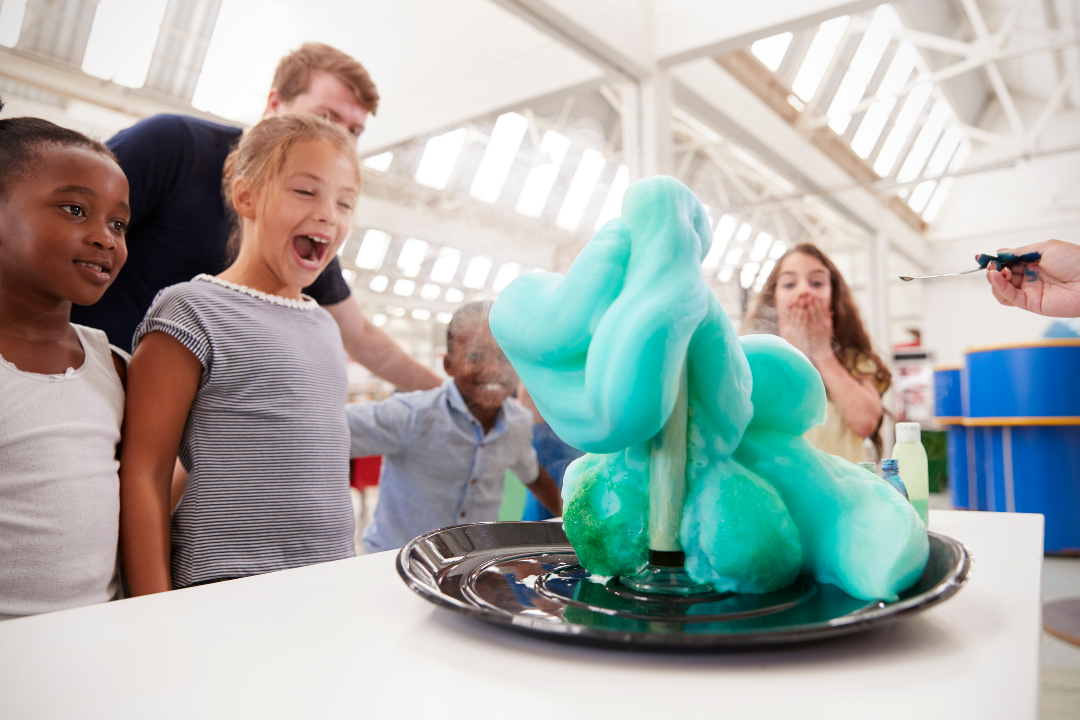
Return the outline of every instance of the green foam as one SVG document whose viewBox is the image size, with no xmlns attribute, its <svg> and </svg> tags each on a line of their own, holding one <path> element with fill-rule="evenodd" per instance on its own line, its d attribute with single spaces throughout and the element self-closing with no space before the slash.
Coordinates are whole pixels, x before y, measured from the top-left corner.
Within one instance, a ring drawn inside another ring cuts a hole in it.
<svg viewBox="0 0 1080 720">
<path fill-rule="evenodd" d="M 675 407 L 684 365 L 687 373 L 686 492 L 678 536 L 691 578 L 725 592 L 758 593 L 785 588 L 802 569 L 860 599 L 892 599 L 917 580 L 929 554 L 925 528 L 910 504 L 877 478 L 851 464 L 810 447 L 800 436 L 825 419 L 825 387 L 810 361 L 783 340 L 769 335 L 740 338 L 703 279 L 700 264 L 712 241 L 707 216 L 694 194 L 673 178 L 656 177 L 634 183 L 624 196 L 622 217 L 606 224 L 587 244 L 566 274 L 540 273 L 525 274 L 505 288 L 491 310 L 490 327 L 547 421 L 563 440 L 590 453 L 568 467 L 563 493 L 565 530 L 583 565 L 597 575 L 630 574 L 647 563 L 649 544 L 649 452 Z"/>
</svg>

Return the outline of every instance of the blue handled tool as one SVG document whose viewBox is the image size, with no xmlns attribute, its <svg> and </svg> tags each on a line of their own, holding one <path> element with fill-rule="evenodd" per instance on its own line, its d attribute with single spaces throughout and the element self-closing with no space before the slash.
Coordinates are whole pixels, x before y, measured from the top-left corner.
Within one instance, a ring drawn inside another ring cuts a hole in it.
<svg viewBox="0 0 1080 720">
<path fill-rule="evenodd" d="M 1010 253 L 1002 253 L 998 256 L 985 254 L 980 254 L 975 257 L 977 268 L 960 272 L 935 275 L 910 277 L 901 275 L 900 280 L 907 281 L 919 279 L 927 279 L 963 275 L 986 270 L 991 263 L 995 264 L 998 270 L 1020 264 L 1035 263 L 1041 260 L 1041 253 L 1033 252 L 1017 256 Z"/>
</svg>

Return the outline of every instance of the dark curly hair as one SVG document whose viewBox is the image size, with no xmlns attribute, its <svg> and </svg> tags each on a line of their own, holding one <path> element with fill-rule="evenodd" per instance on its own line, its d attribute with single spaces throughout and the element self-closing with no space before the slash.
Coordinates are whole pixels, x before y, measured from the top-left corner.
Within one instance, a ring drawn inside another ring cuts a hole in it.
<svg viewBox="0 0 1080 720">
<path fill-rule="evenodd" d="M 61 127 L 43 119 L 31 117 L 18 117 L 0 120 L 0 201 L 5 200 L 15 184 L 32 169 L 35 161 L 47 146 L 83 148 L 102 154 L 115 162 L 116 158 L 105 145 L 76 131 Z M 4 104 L 0 99 L 0 110 Z"/>
</svg>

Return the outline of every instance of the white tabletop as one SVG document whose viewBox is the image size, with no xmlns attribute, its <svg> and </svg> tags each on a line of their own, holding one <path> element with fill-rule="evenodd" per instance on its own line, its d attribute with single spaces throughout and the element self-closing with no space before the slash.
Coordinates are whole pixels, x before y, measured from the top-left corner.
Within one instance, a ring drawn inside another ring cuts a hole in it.
<svg viewBox="0 0 1080 720">
<path fill-rule="evenodd" d="M 400 717 L 559 718 L 616 716 L 766 718 L 1034 719 L 1037 709 L 1043 519 L 1041 515 L 931 511 L 931 529 L 964 542 L 976 560 L 969 581 L 953 599 L 899 624 L 842 639 L 777 650 L 705 655 L 646 654 L 576 647 L 522 636 L 435 607 L 411 592 L 397 576 L 393 552 L 136 599 L 0 623 L 0 718 L 351 717 L 379 713 Z"/>
</svg>

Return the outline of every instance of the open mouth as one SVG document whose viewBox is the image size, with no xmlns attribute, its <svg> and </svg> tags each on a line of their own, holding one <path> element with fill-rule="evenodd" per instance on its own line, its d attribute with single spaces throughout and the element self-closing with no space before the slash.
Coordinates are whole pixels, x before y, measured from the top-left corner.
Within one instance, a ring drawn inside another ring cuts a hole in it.
<svg viewBox="0 0 1080 720">
<path fill-rule="evenodd" d="M 310 235 L 297 235 L 293 237 L 293 246 L 296 253 L 300 260 L 306 265 L 316 267 L 320 266 L 325 256 L 330 244 L 330 240 Z"/>
<path fill-rule="evenodd" d="M 85 269 L 84 274 L 95 282 L 104 283 L 110 280 L 111 265 L 106 263 L 97 263 L 89 261 L 83 261 L 75 260 L 74 264 Z"/>
</svg>

